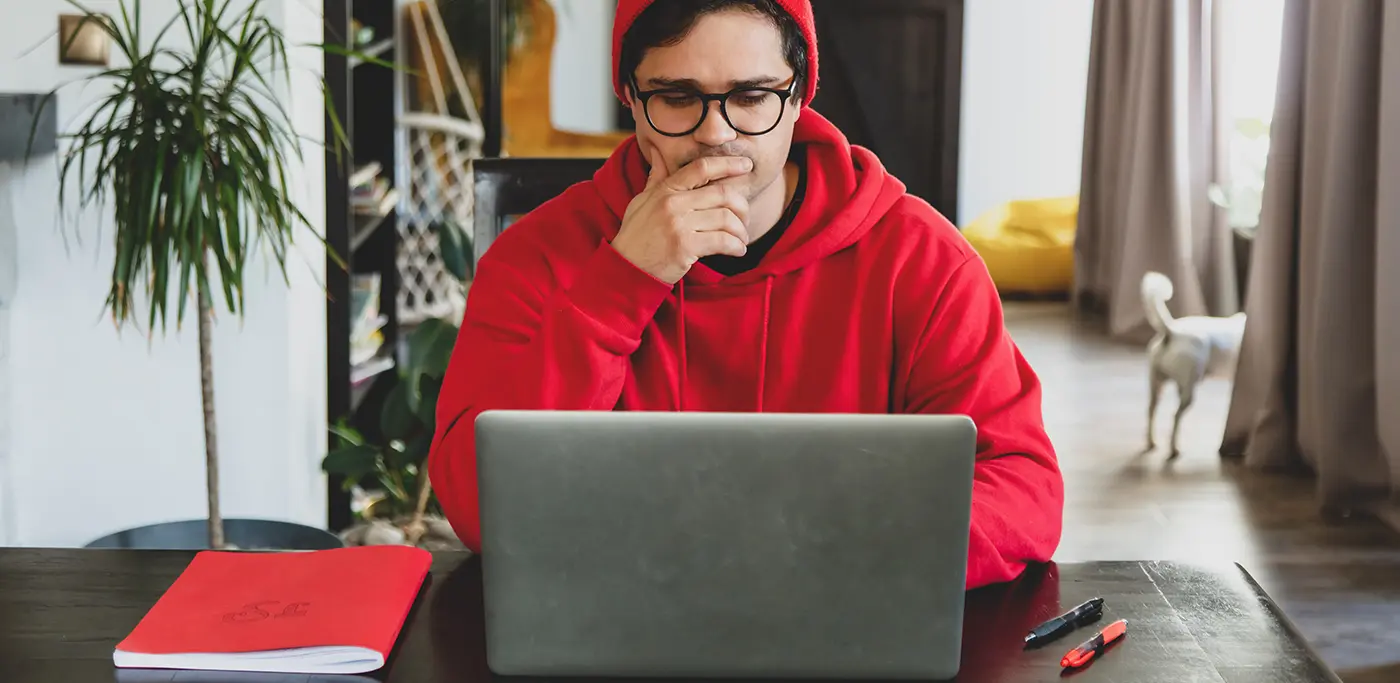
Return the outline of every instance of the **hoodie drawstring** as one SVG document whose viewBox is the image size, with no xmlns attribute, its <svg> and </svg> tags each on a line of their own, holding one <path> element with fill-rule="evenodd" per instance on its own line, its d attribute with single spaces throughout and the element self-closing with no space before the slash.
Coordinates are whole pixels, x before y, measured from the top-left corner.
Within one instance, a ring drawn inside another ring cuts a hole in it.
<svg viewBox="0 0 1400 683">
<path fill-rule="evenodd" d="M 676 335 L 680 340 L 680 369 L 676 383 L 676 411 L 686 410 L 686 279 L 680 279 L 676 285 L 678 289 L 678 302 L 676 302 Z"/>
<path fill-rule="evenodd" d="M 758 375 L 757 402 L 757 412 L 764 412 L 764 395 L 766 380 L 766 370 L 768 351 L 768 344 L 772 294 L 773 286 L 773 276 L 769 275 L 765 280 L 765 291 L 760 346 L 759 350 L 760 356 Z"/>
<path fill-rule="evenodd" d="M 679 355 L 680 363 L 678 385 L 676 400 L 677 411 L 683 411 L 687 370 L 687 360 L 685 322 L 685 293 L 684 278 L 678 282 L 678 314 L 677 318 L 679 345 Z"/>
</svg>

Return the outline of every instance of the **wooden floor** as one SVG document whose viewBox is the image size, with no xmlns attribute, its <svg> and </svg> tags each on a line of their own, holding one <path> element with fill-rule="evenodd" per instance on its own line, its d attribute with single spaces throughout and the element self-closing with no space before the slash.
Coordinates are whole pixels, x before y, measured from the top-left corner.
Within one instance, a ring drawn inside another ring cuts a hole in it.
<svg viewBox="0 0 1400 683">
<path fill-rule="evenodd" d="M 1042 378 L 1046 387 L 1045 416 L 1064 468 L 1067 488 L 1065 531 L 1057 561 L 1130 559 L 1220 560 L 1241 562 L 1279 603 L 1321 655 L 1349 683 L 1400 681 L 1400 534 L 1372 519 L 1353 519 L 1331 525 L 1316 514 L 1311 478 L 1247 471 L 1217 455 L 1229 399 L 1229 385 L 1218 381 L 1198 392 L 1196 402 L 1184 421 L 1181 457 L 1168 463 L 1165 450 L 1145 454 L 1146 372 L 1141 347 L 1110 342 L 1084 322 L 1075 322 L 1065 303 L 1007 303 L 1007 320 L 1017 341 Z M 1166 443 L 1176 402 L 1169 388 L 1158 419 L 1158 444 Z"/>
</svg>

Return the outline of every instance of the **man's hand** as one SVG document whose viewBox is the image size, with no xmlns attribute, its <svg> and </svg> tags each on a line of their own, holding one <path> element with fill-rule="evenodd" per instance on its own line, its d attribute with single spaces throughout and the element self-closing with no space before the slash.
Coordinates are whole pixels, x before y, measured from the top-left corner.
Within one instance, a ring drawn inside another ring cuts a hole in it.
<svg viewBox="0 0 1400 683">
<path fill-rule="evenodd" d="M 658 152 L 652 164 L 646 188 L 629 203 L 618 234 L 612 242 L 613 248 L 634 265 L 662 281 L 671 284 L 678 282 L 701 257 L 714 254 L 744 255 L 747 248 L 748 201 L 737 189 L 713 182 L 747 173 L 752 169 L 752 162 L 744 157 L 706 157 L 698 159 L 673 175 L 669 174 Z"/>
</svg>

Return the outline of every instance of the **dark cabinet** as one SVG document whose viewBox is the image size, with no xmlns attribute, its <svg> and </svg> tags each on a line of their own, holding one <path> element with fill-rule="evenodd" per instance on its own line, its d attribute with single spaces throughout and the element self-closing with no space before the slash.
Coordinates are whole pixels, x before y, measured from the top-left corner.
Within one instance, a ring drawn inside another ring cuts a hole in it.
<svg viewBox="0 0 1400 683">
<path fill-rule="evenodd" d="M 821 85 L 811 106 L 841 128 L 851 142 L 874 150 L 888 170 L 905 182 L 912 194 L 922 197 L 952 221 L 957 217 L 958 165 L 963 19 L 963 0 L 813 0 L 820 54 Z"/>
</svg>

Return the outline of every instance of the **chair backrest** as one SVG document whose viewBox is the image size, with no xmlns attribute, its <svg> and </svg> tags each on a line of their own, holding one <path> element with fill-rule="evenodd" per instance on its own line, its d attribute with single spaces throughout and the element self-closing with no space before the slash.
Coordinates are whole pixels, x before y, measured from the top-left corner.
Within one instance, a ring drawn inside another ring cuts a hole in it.
<svg viewBox="0 0 1400 683">
<path fill-rule="evenodd" d="M 565 158 L 513 157 L 478 159 L 473 162 L 473 188 L 474 195 L 473 218 L 473 264 L 478 262 L 487 249 L 508 225 L 507 220 L 526 213 L 560 194 L 573 184 L 590 179 L 606 160 L 605 158 Z"/>
</svg>

